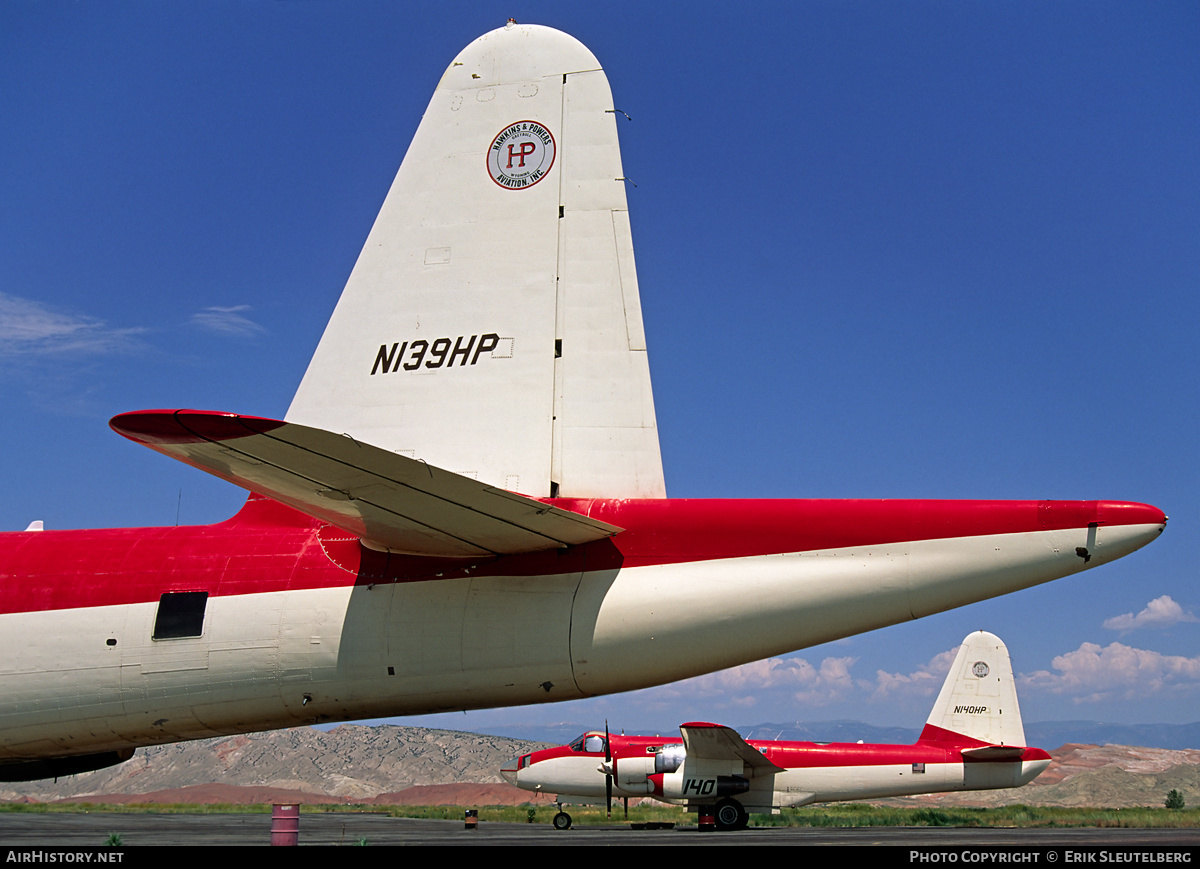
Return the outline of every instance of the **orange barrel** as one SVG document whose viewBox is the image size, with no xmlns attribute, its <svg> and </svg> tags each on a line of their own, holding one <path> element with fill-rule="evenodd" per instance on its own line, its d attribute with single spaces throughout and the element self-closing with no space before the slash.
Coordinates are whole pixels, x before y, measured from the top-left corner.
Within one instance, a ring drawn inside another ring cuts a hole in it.
<svg viewBox="0 0 1200 869">
<path fill-rule="evenodd" d="M 293 804 L 285 805 L 275 804 L 272 809 L 271 846 L 298 846 L 299 817 L 299 804 Z"/>
</svg>

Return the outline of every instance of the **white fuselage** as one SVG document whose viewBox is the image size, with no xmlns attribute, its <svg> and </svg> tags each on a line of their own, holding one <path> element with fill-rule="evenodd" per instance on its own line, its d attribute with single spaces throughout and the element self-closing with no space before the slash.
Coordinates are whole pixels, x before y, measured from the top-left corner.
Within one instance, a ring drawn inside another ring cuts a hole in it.
<svg viewBox="0 0 1200 869">
<path fill-rule="evenodd" d="M 808 646 L 1036 584 L 1084 567 L 1074 550 L 1086 531 L 1070 529 L 633 567 L 555 575 L 452 578 L 212 596 L 201 637 L 152 641 L 156 602 L 0 614 L 0 628 L 11 650 L 0 663 L 0 760 L 115 750 L 133 746 L 318 722 L 563 700 L 655 685 Z M 1094 560 L 1117 558 L 1158 535 L 1159 526 L 1101 527 Z"/>
</svg>

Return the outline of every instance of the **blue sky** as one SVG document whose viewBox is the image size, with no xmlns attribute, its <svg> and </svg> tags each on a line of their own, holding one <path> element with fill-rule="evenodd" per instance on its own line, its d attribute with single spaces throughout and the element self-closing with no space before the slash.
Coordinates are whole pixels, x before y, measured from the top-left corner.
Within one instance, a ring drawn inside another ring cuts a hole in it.
<svg viewBox="0 0 1200 869">
<path fill-rule="evenodd" d="M 1124 561 L 1044 587 L 679 685 L 571 704 L 410 719 L 415 723 L 499 731 L 516 721 L 667 727 L 696 717 L 733 723 L 844 718 L 917 726 L 931 705 L 952 649 L 971 629 L 990 629 L 1010 644 L 1027 720 L 1087 718 L 1127 723 L 1200 720 L 1200 595 L 1196 590 L 1200 477 L 1196 452 L 1200 301 L 1200 102 L 1200 7 L 1189 3 L 770 2 L 736 14 L 718 4 L 191 2 L 80 3 L 10 0 L 0 13 L 0 442 L 6 445 L 0 527 L 19 531 L 35 518 L 60 528 L 213 522 L 234 513 L 243 492 L 118 438 L 105 421 L 126 409 L 187 406 L 282 417 L 440 74 L 461 47 L 507 18 L 559 27 L 587 43 L 608 71 L 621 119 L 622 145 L 668 490 L 676 497 L 887 497 L 1123 499 L 1154 503 L 1173 517 L 1164 538 Z"/>
</svg>

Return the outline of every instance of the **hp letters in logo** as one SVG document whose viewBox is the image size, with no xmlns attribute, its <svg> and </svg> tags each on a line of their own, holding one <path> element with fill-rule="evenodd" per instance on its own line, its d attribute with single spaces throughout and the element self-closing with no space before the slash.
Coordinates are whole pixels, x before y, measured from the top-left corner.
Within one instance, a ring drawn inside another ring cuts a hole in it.
<svg viewBox="0 0 1200 869">
<path fill-rule="evenodd" d="M 548 128 L 535 121 L 520 121 L 509 125 L 495 137 L 488 151 L 488 169 L 493 181 L 498 185 L 507 189 L 525 189 L 536 184 L 549 173 L 555 159 L 555 141 Z"/>
</svg>

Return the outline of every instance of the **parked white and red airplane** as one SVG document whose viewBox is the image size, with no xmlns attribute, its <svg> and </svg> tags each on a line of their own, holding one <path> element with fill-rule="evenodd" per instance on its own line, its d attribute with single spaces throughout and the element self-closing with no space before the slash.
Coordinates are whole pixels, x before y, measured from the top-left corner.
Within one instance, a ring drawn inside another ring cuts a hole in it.
<svg viewBox="0 0 1200 869">
<path fill-rule="evenodd" d="M 646 797 L 684 806 L 714 820 L 717 829 L 741 829 L 747 825 L 750 812 L 778 812 L 780 808 L 818 803 L 957 791 L 1022 787 L 1045 770 L 1051 759 L 1044 750 L 1026 747 L 1009 654 L 1002 640 L 982 630 L 964 639 L 919 740 L 911 745 L 745 740 L 731 728 L 699 721 L 681 725 L 682 742 L 657 736 L 626 736 L 591 730 L 567 745 L 521 755 L 500 769 L 504 779 L 525 790 L 555 794 L 560 810 L 553 820 L 555 827 L 568 830 L 572 821 L 562 804 L 592 804 L 617 798 Z"/>
<path fill-rule="evenodd" d="M 612 97 L 606 77 L 592 53 L 570 36 L 542 27 L 510 24 L 471 43 L 445 70 L 284 421 L 204 411 L 162 410 L 121 414 L 110 423 L 118 433 L 253 492 L 236 517 L 212 526 L 73 531 L 30 530 L 0 536 L 0 628 L 8 649 L 0 662 L 0 779 L 36 778 L 95 768 L 126 760 L 138 746 L 318 722 L 566 700 L 664 683 L 896 623 L 1076 573 L 1130 553 L 1159 536 L 1167 517 L 1153 506 L 1113 501 L 712 501 L 666 499 Z"/>
</svg>

